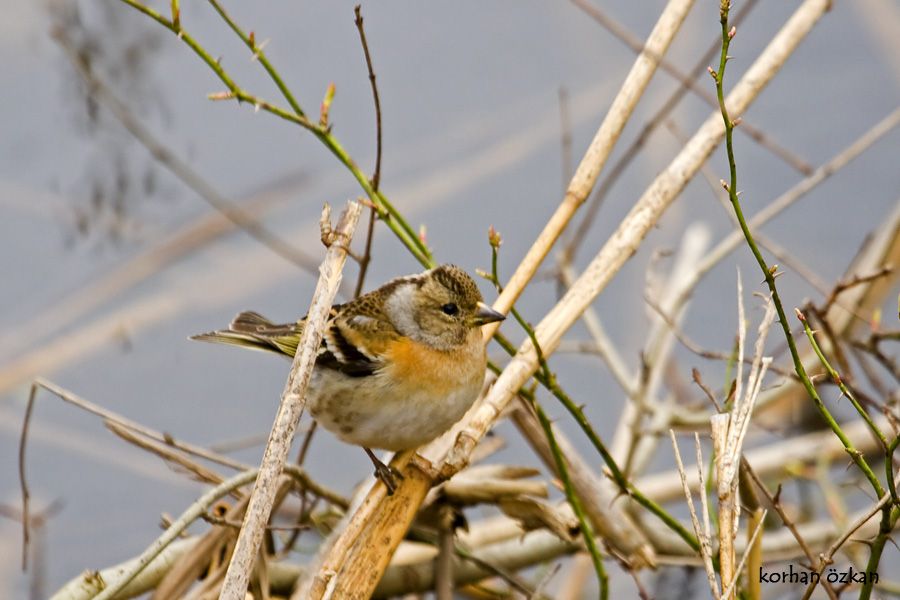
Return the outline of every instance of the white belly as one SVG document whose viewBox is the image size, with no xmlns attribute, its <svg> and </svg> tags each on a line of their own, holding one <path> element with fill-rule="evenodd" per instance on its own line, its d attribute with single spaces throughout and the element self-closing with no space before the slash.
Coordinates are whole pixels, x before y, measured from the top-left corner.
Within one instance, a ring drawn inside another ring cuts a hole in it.
<svg viewBox="0 0 900 600">
<path fill-rule="evenodd" d="M 318 423 L 344 441 L 354 445 L 396 451 L 418 447 L 436 438 L 459 420 L 472 405 L 481 389 L 484 380 L 470 377 L 444 396 L 436 400 L 434 391 L 427 389 L 399 390 L 392 386 L 382 374 L 355 378 L 331 371 L 323 373 L 315 371 L 306 405 Z"/>
</svg>

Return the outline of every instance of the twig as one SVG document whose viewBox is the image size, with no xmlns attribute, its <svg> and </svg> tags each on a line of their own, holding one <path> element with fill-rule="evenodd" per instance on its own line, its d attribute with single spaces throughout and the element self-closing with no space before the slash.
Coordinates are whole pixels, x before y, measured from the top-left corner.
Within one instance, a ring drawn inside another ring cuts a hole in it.
<svg viewBox="0 0 900 600">
<path fill-rule="evenodd" d="M 571 478 L 580 498 L 584 499 L 585 509 L 595 530 L 615 553 L 624 556 L 632 567 L 654 566 L 656 558 L 651 545 L 621 503 L 617 503 L 616 499 L 621 492 L 598 474 L 562 431 L 554 427 L 554 435 L 568 466 Z M 533 410 L 523 400 L 520 407 L 512 412 L 512 421 L 528 443 L 548 468 L 555 469 L 555 461 L 545 434 Z"/>
<path fill-rule="evenodd" d="M 728 15 L 731 0 L 721 0 L 720 17 L 722 28 L 722 50 L 718 71 L 709 70 L 715 79 L 722 117 L 725 125 L 726 150 L 729 164 L 730 182 L 726 183 L 729 196 L 747 243 L 766 280 L 776 311 L 793 359 L 796 372 L 808 394 L 818 409 L 845 446 L 853 459 L 870 481 L 878 496 L 882 495 L 883 490 L 865 460 L 854 451 L 837 423 L 824 405 L 808 376 L 799 355 L 775 282 L 775 273 L 769 268 L 755 243 L 742 211 L 737 189 L 737 173 L 734 155 L 732 132 L 736 124 L 729 115 L 724 96 L 723 86 L 724 72 L 731 40 L 735 34 L 734 28 L 729 28 Z"/>
<path fill-rule="evenodd" d="M 765 484 L 750 464 L 746 457 L 742 456 L 742 462 L 741 467 L 755 483 L 758 490 L 762 492 L 785 526 L 791 533 L 804 554 L 808 560 L 811 567 L 817 563 L 817 559 L 809 545 L 805 539 L 801 534 L 795 523 L 784 510 L 780 500 L 780 487 L 778 493 L 773 496 Z M 824 584 L 826 592 L 831 600 L 838 600 L 837 595 L 829 582 L 825 581 Z"/>
<path fill-rule="evenodd" d="M 256 478 L 258 470 L 252 469 L 234 476 L 208 491 L 199 498 L 155 541 L 131 564 L 129 568 L 124 570 L 116 580 L 109 583 L 93 600 L 112 600 L 121 591 L 170 544 L 175 541 L 188 526 L 203 515 L 218 499 L 236 489 L 251 482 Z"/>
<path fill-rule="evenodd" d="M 562 187 L 564 194 L 568 183 L 572 176 L 572 165 L 573 161 L 572 150 L 572 128 L 569 103 L 569 95 L 567 89 L 561 86 L 558 91 L 558 97 L 560 128 L 561 175 Z"/>
<path fill-rule="evenodd" d="M 740 511 L 738 490 L 741 453 L 755 403 L 759 395 L 762 382 L 772 358 L 763 356 L 765 341 L 774 319 L 773 303 L 767 299 L 764 315 L 759 326 L 754 352 L 754 358 L 745 388 L 743 384 L 743 362 L 746 331 L 742 282 L 738 276 L 738 368 L 733 406 L 730 412 L 717 414 L 711 417 L 711 427 L 715 456 L 716 478 L 719 503 L 719 554 L 722 585 L 736 580 L 740 572 L 740 566 L 736 567 L 734 542 L 738 530 Z M 723 593 L 723 598 L 730 600 L 733 589 Z"/>
<path fill-rule="evenodd" d="M 125 441 L 155 454 L 167 462 L 182 468 L 194 475 L 194 479 L 206 484 L 218 485 L 223 481 L 223 477 L 198 463 L 187 458 L 169 446 L 162 443 L 146 439 L 142 436 L 112 421 L 106 420 L 105 425 L 110 431 Z"/>
<path fill-rule="evenodd" d="M 554 437 L 551 424 L 539 404 L 535 402 L 533 406 L 546 436 L 555 460 L 557 469 L 563 482 L 567 499 L 578 519 L 582 534 L 582 538 L 591 556 L 600 589 L 600 599 L 605 600 L 609 597 L 609 580 L 602 562 L 602 557 L 596 544 L 593 531 L 589 524 L 580 500 L 575 491 L 564 459 Z"/>
<path fill-rule="evenodd" d="M 61 399 L 83 410 L 100 417 L 106 422 L 181 451 L 236 470 L 245 471 L 252 467 L 212 451 L 200 446 L 178 440 L 169 434 L 156 431 L 116 413 L 93 403 L 45 379 L 39 378 L 32 383 L 32 390 L 45 389 Z M 287 465 L 285 470 L 290 470 L 293 477 L 300 481 L 304 489 L 338 507 L 345 511 L 350 503 L 338 493 L 315 482 L 304 470 L 292 465 Z"/>
<path fill-rule="evenodd" d="M 430 252 L 424 243 L 404 218 L 362 172 L 331 133 L 331 125 L 327 120 L 327 111 L 323 114 L 324 120 L 316 129 L 311 130 L 314 136 L 324 144 L 353 175 L 387 224 L 420 262 L 427 266 L 434 266 Z M 303 112 L 276 70 L 268 61 L 261 49 L 256 43 L 254 33 L 247 34 L 218 5 L 216 0 L 209 0 L 234 32 L 253 52 L 289 103 L 296 114 L 304 118 Z M 333 97 L 333 85 L 325 95 Z"/>
<path fill-rule="evenodd" d="M 192 455 L 197 456 L 218 464 L 239 470 L 248 470 L 249 466 L 228 457 L 216 453 L 199 446 L 177 440 L 169 434 L 156 431 L 103 407 L 97 405 L 50 381 L 38 377 L 32 384 L 32 390 L 43 388 L 65 401 L 83 410 L 154 440 L 164 443 Z"/>
<path fill-rule="evenodd" d="M 539 382 L 558 399 L 572 416 L 607 465 L 620 492 L 629 495 L 638 503 L 660 518 L 664 523 L 683 538 L 687 544 L 695 547 L 697 543 L 679 523 L 659 506 L 648 499 L 629 483 L 627 474 L 620 469 L 614 457 L 602 441 L 585 415 L 582 407 L 576 405 L 558 383 L 545 358 L 532 326 L 526 322 L 513 306 L 510 312 L 527 334 L 537 354 L 539 369 L 533 376 Z M 560 463 L 565 457 L 550 437 L 554 435 L 552 426 L 548 429 L 540 418 L 539 406 L 531 393 L 521 390 L 520 395 L 528 399 L 537 413 L 548 442 L 549 453 L 553 459 L 551 465 L 565 482 L 569 475 L 558 467 Z M 498 250 L 500 243 L 500 236 L 492 230 L 489 236 L 492 249 L 492 270 L 489 278 L 502 293 L 497 267 Z M 583 493 L 585 498 L 595 495 L 583 476 L 579 478 L 579 491 Z M 602 512 L 592 511 L 601 530 L 609 521 Z M 652 556 L 640 548 L 643 558 L 652 561 Z M 535 445 L 526 426 L 524 430 L 530 442 Z M 577 495 L 576 490 L 567 488 L 567 495 Z M 576 469 L 589 472 L 589 469 L 580 469 L 580 465 L 576 464 Z M 528 424 L 517 419 L 521 427 Z M 599 558 L 592 553 L 596 565 Z M 574 457 L 578 456 L 573 452 L 566 452 Z M 497 341 L 502 342 L 498 335 Z"/>
<path fill-rule="evenodd" d="M 813 349 L 826 371 L 839 388 L 843 396 L 847 397 L 861 418 L 866 422 L 873 434 L 881 443 L 885 456 L 886 481 L 894 504 L 900 505 L 896 489 L 893 483 L 894 479 L 893 470 L 893 452 L 900 437 L 895 436 L 894 441 L 889 443 L 885 435 L 857 400 L 855 396 L 845 384 L 840 376 L 824 355 L 807 320 L 797 308 L 796 313 L 803 324 L 804 330 Z"/>
<path fill-rule="evenodd" d="M 435 592 L 436 600 L 453 600 L 453 567 L 452 560 L 454 553 L 453 509 L 450 505 L 441 507 L 439 516 L 438 547 L 438 555 L 435 566 Z"/>
<path fill-rule="evenodd" d="M 323 327 L 341 279 L 341 271 L 347 256 L 347 251 L 362 208 L 358 202 L 350 202 L 339 218 L 337 226 L 333 230 L 328 251 L 320 269 L 320 275 L 289 376 L 283 392 L 279 407 L 245 517 L 225 578 L 220 597 L 226 600 L 243 600 L 256 554 L 272 508 L 278 481 L 288 455 L 295 428 L 305 405 L 305 393 L 316 359 L 323 334 Z M 323 224 L 330 226 L 330 210 L 323 210 Z"/>
<path fill-rule="evenodd" d="M 298 125 L 311 132 L 348 170 L 377 208 L 380 216 L 400 240 L 423 265 L 435 266 L 429 249 L 405 219 L 387 199 L 384 195 L 372 188 L 370 180 L 365 176 L 331 132 L 329 125 L 316 124 L 308 119 L 256 43 L 254 35 L 243 31 L 214 0 L 212 4 L 233 31 L 250 48 L 288 100 L 292 110 L 284 109 L 251 94 L 239 86 L 217 60 L 185 30 L 180 21 L 171 20 L 137 0 L 120 0 L 124 3 L 152 19 L 175 34 L 201 59 L 226 86 L 228 91 L 209 95 L 211 100 L 236 100 L 240 103 L 248 103 L 256 108 Z"/>
<path fill-rule="evenodd" d="M 841 441 L 853 461 L 866 477 L 879 497 L 884 495 L 884 490 L 865 459 L 853 448 L 845 434 L 825 406 L 808 376 L 798 351 L 776 286 L 774 269 L 768 267 L 755 242 L 743 215 L 738 195 L 737 173 L 733 142 L 733 129 L 739 123 L 731 119 L 724 96 L 723 85 L 726 64 L 729 58 L 728 51 L 736 32 L 735 28 L 729 26 L 728 16 L 731 5 L 730 0 L 720 0 L 720 19 L 722 34 L 722 48 L 718 71 L 709 70 L 715 81 L 721 114 L 725 129 L 726 150 L 729 166 L 730 182 L 723 182 L 747 243 L 763 274 L 770 292 L 798 375 L 804 388 L 820 413 L 826 420 L 834 433 Z M 879 532 L 871 546 L 867 571 L 874 571 L 879 563 L 882 550 L 893 525 L 890 506 L 882 509 L 882 516 Z M 872 590 L 872 582 L 867 578 L 860 593 L 860 600 L 868 600 Z M 797 311 L 798 316 L 804 323 L 807 335 L 814 344 L 806 319 Z M 890 477 L 892 470 L 889 457 L 887 470 Z M 725 576 L 726 561 L 723 557 L 723 581 Z M 888 482 L 890 488 L 893 484 L 893 479 L 889 477 Z M 896 499 L 896 491 L 892 490 L 892 497 Z"/>
<path fill-rule="evenodd" d="M 748 548 L 743 554 L 736 568 L 732 579 L 729 584 L 725 589 L 722 595 L 723 598 L 729 598 L 734 592 L 742 570 L 751 553 L 750 547 L 753 547 L 757 539 L 763 528 L 766 512 L 764 509 L 756 525 L 748 542 Z"/>
<path fill-rule="evenodd" d="M 380 182 L 382 153 L 382 120 L 380 99 L 374 70 L 361 15 L 361 6 L 357 4 L 354 8 L 355 18 L 355 24 L 357 28 L 364 53 L 370 83 L 372 91 L 376 122 L 376 154 L 375 165 L 371 183 L 373 190 L 378 191 Z M 371 258 L 375 219 L 377 212 L 373 201 L 369 214 L 364 252 L 360 261 L 360 269 L 354 294 L 355 298 L 361 294 L 367 271 Z"/>
<path fill-rule="evenodd" d="M 657 437 L 641 435 L 645 416 L 654 412 L 656 416 L 653 428 L 662 431 L 669 427 L 668 411 L 664 411 L 656 399 L 663 377 L 664 370 L 674 345 L 674 331 L 686 312 L 685 304 L 674 310 L 673 304 L 680 295 L 684 284 L 697 261 L 705 254 L 709 241 L 709 230 L 703 225 L 694 225 L 687 228 L 683 236 L 675 259 L 666 279 L 659 292 L 663 311 L 675 310 L 672 317 L 677 324 L 671 325 L 663 319 L 654 319 L 641 354 L 641 365 L 633 376 L 628 402 L 620 415 L 611 446 L 612 455 L 619 462 L 626 477 L 643 468 L 657 444 Z"/>
<path fill-rule="evenodd" d="M 686 471 L 681 457 L 674 431 L 669 431 L 674 453 L 678 472 L 681 477 L 682 487 L 689 510 L 695 534 L 700 542 L 699 550 L 703 563 L 712 596 L 717 600 L 721 597 L 713 561 L 709 530 L 708 513 L 705 498 L 705 488 L 703 484 L 702 461 L 700 454 L 699 436 L 695 433 L 695 446 L 698 457 L 697 464 L 701 483 L 700 492 L 705 525 L 702 529 L 695 509 L 687 479 Z"/>
<path fill-rule="evenodd" d="M 20 435 L 18 457 L 18 465 L 22 502 L 22 548 L 21 563 L 23 572 L 27 570 L 30 535 L 30 525 L 31 519 L 29 511 L 30 494 L 26 478 L 26 458 L 25 453 L 27 445 L 27 437 L 38 387 L 32 386 L 29 395 Z"/>
<path fill-rule="evenodd" d="M 789 477 L 793 474 L 789 465 L 785 464 L 785 457 L 790 456 L 792 463 L 813 463 L 819 460 L 830 462 L 843 458 L 847 455 L 845 448 L 829 429 L 797 436 L 787 440 L 768 444 L 747 451 L 746 458 L 761 477 Z M 669 502 L 681 496 L 680 476 L 673 470 L 660 473 L 643 476 L 634 483 L 651 498 L 658 502 Z M 861 421 L 855 421 L 846 425 L 845 431 L 856 449 L 865 453 L 882 452 L 880 442 L 873 438 L 867 425 Z M 699 482 L 689 470 L 688 481 L 691 490 L 699 490 Z M 887 418 L 881 417 L 875 420 L 882 427 L 888 426 Z"/>
<path fill-rule="evenodd" d="M 886 507 L 890 505 L 891 499 L 890 494 L 885 494 L 866 511 L 861 514 L 845 529 L 843 533 L 834 540 L 825 553 L 820 555 L 819 567 L 817 571 L 819 577 L 811 578 L 810 582 L 803 595 L 803 600 L 808 600 L 811 596 L 817 586 L 821 577 L 828 565 L 832 564 L 833 557 L 852 535 L 865 525 L 871 518 Z M 897 485 L 896 479 L 894 484 Z"/>
<path fill-rule="evenodd" d="M 704 349 L 679 328 L 678 324 L 673 321 L 672 317 L 665 313 L 660 305 L 652 298 L 645 296 L 644 300 L 647 305 L 657 313 L 670 328 L 674 336 L 687 350 L 696 355 L 710 360 L 731 361 L 735 358 L 732 353 L 718 352 Z M 770 370 L 784 377 L 796 377 L 795 372 L 770 364 Z M 705 385 L 700 385 L 715 406 L 716 401 L 711 392 Z M 742 361 L 746 364 L 752 364 L 753 357 L 743 357 Z"/>
<path fill-rule="evenodd" d="M 609 584 L 602 557 L 594 539 L 594 533 L 586 515 L 582 502 L 573 484 L 566 461 L 556 439 L 551 422 L 534 396 L 530 397 L 532 410 L 534 410 L 546 438 L 554 463 L 555 469 L 562 480 L 567 500 L 578 520 L 584 542 L 592 559 L 600 590 L 600 599 L 605 600 L 609 597 Z M 543 383 L 560 399 L 581 424 L 587 422 L 580 410 L 572 412 L 572 403 L 557 385 L 555 376 L 551 371 L 537 339 L 532 326 L 523 319 L 514 306 L 509 309 L 534 345 L 541 371 Z M 498 252 L 500 244 L 499 235 L 489 236 L 492 253 L 492 267 L 491 278 L 502 295 L 502 287 L 499 280 L 498 269 Z M 592 430 L 588 433 L 596 438 Z"/>
</svg>

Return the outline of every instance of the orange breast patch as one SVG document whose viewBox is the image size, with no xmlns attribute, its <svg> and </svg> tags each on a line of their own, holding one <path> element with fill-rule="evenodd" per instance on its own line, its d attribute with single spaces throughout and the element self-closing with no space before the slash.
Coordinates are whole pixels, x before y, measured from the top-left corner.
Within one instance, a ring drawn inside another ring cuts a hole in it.
<svg viewBox="0 0 900 600">
<path fill-rule="evenodd" d="M 472 369 L 471 359 L 463 349 L 446 352 L 439 351 L 407 338 L 401 338 L 391 342 L 386 350 L 387 359 L 386 364 L 391 376 L 398 381 L 409 382 L 412 387 L 420 388 L 426 387 L 440 395 L 448 394 L 464 383 L 470 376 Z"/>
</svg>

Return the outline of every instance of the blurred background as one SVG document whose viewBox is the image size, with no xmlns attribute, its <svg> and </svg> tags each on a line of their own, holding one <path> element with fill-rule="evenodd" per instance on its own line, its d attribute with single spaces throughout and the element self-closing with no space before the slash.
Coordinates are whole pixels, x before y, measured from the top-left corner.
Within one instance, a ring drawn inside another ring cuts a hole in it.
<svg viewBox="0 0 900 600">
<path fill-rule="evenodd" d="M 356 183 L 319 142 L 302 129 L 247 106 L 206 100 L 224 87 L 187 47 L 150 20 L 118 1 L 0 2 L 0 82 L 0 506 L 0 597 L 45 596 L 85 569 L 105 567 L 137 554 L 157 535 L 160 513 L 179 514 L 203 489 L 154 457 L 120 441 L 96 418 L 42 391 L 35 405 L 26 457 L 33 511 L 53 510 L 35 536 L 44 558 L 29 574 L 20 573 L 18 443 L 30 381 L 40 375 L 89 400 L 149 426 L 206 446 L 266 436 L 289 365 L 271 356 L 190 342 L 188 335 L 224 326 L 241 309 L 254 309 L 277 321 L 290 321 L 305 313 L 316 277 L 230 224 L 170 169 L 194 172 L 210 190 L 252 212 L 264 227 L 318 263 L 323 253 L 317 223 L 323 202 L 338 207 L 361 193 Z M 362 8 L 381 98 L 384 146 L 381 189 L 416 228 L 422 227 L 436 258 L 472 270 L 491 266 L 486 230 L 493 224 L 503 236 L 500 277 L 509 276 L 560 200 L 569 174 L 591 139 L 634 59 L 631 51 L 573 2 L 504 2 L 364 3 Z M 804 164 L 818 167 L 898 107 L 900 99 L 900 6 L 892 0 L 837 1 L 744 117 Z M 225 3 L 238 22 L 269 43 L 264 50 L 313 117 L 330 82 L 337 88 L 330 114 L 336 136 L 360 166 L 371 173 L 375 154 L 375 119 L 369 83 L 350 2 Z M 826 283 L 840 278 L 867 234 L 896 207 L 900 190 L 900 133 L 892 131 L 764 230 Z M 637 370 L 651 310 L 642 303 L 650 269 L 664 272 L 689 225 L 702 224 L 716 241 L 731 230 L 730 220 L 706 182 L 698 175 L 595 305 L 623 357 Z M 587 264 L 640 194 L 712 110 L 689 93 L 610 190 L 575 259 L 576 270 Z M 691 304 L 683 328 L 703 347 L 729 352 L 736 326 L 735 265 L 741 266 L 747 291 L 759 291 L 761 278 L 743 246 L 703 281 Z M 181 20 L 245 88 L 267 99 L 281 100 L 263 72 L 208 4 L 185 1 Z M 565 354 L 551 364 L 604 436 L 611 436 L 624 396 L 597 357 Z M 804 177 L 798 169 L 742 134 L 735 140 L 745 210 L 752 214 Z M 760 0 L 738 28 L 726 82 L 733 85 L 799 3 Z M 306 463 L 313 476 L 346 493 L 372 471 L 364 455 L 324 433 L 316 436 Z M 667 56 L 686 72 L 718 38 L 718 3 L 698 2 Z M 421 268 L 385 227 L 377 224 L 366 289 Z M 643 41 L 665 2 L 604 0 L 595 5 Z M 679 83 L 660 69 L 608 163 L 612 165 Z M 547 275 L 530 286 L 517 306 L 537 323 L 558 297 L 554 279 Z M 138 140 L 91 91 L 76 65 L 100 79 L 145 136 Z M 779 282 L 788 308 L 823 294 L 785 265 Z M 672 363 L 686 382 L 695 365 L 719 383 L 724 368 L 678 347 Z M 495 459 L 516 464 L 538 464 L 509 424 L 496 430 L 509 444 Z M 548 411 L 581 443 L 563 410 L 548 397 Z M 258 443 L 233 454 L 248 463 L 258 462 L 262 448 Z M 709 163 L 717 177 L 726 177 L 723 148 Z M 348 262 L 344 281 L 352 292 L 358 265 Z M 524 336 L 509 322 L 502 329 L 516 341 Z M 155 144 L 165 151 L 164 163 L 147 148 Z M 705 73 L 697 80 L 712 93 L 714 85 Z M 578 325 L 568 336 L 574 341 L 586 337 Z M 485 281 L 481 289 L 490 301 L 496 294 Z M 362 225 L 354 244 L 362 249 Z"/>
</svg>

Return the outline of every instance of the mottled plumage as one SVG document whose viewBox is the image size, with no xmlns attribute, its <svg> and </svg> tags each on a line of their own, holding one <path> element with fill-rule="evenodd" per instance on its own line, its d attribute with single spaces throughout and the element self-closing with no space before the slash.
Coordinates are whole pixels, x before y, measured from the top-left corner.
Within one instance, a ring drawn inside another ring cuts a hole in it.
<svg viewBox="0 0 900 600">
<path fill-rule="evenodd" d="M 350 302 L 333 306 L 308 391 L 307 408 L 321 425 L 345 441 L 368 448 L 402 450 L 416 447 L 437 437 L 463 416 L 477 396 L 483 383 L 486 361 L 480 326 L 505 318 L 485 305 L 473 279 L 454 265 L 443 265 L 420 274 L 398 278 Z M 191 339 L 230 344 L 294 356 L 305 319 L 277 326 L 255 312 L 242 312 L 232 322 L 228 329 L 195 336 Z"/>
</svg>

